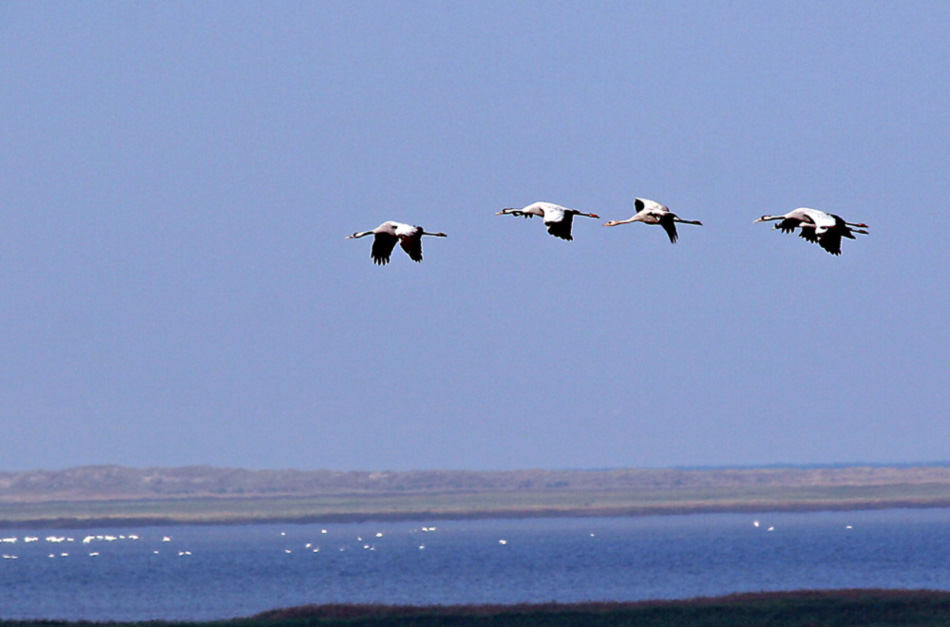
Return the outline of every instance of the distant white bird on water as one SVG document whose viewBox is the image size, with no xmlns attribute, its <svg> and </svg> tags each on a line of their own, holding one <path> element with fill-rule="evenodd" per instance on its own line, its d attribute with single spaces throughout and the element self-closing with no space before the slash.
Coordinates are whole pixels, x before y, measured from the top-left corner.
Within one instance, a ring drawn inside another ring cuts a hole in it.
<svg viewBox="0 0 950 627">
<path fill-rule="evenodd" d="M 637 213 L 627 220 L 609 221 L 602 226 L 615 226 L 639 221 L 646 224 L 659 225 L 663 227 L 672 243 L 676 243 L 678 236 L 675 222 L 697 225 L 703 225 L 700 221 L 683 220 L 669 210 L 669 208 L 655 201 L 635 197 L 634 205 Z"/>
<path fill-rule="evenodd" d="M 388 263 L 397 242 L 415 263 L 423 260 L 421 238 L 425 235 L 439 237 L 447 237 L 446 233 L 428 233 L 422 227 L 390 221 L 386 221 L 373 230 L 354 233 L 344 239 L 355 239 L 374 234 L 374 240 L 371 251 L 371 257 L 376 265 L 384 265 Z"/>
<path fill-rule="evenodd" d="M 854 233 L 868 234 L 868 225 L 861 223 L 849 223 L 839 216 L 815 209 L 802 207 L 779 216 L 764 215 L 753 222 L 778 221 L 772 228 L 788 233 L 794 232 L 795 228 L 800 228 L 799 236 L 807 241 L 818 244 L 829 253 L 836 256 L 841 254 L 841 238 L 855 239 Z"/>
<path fill-rule="evenodd" d="M 541 217 L 549 233 L 553 236 L 567 240 L 573 240 L 572 232 L 573 216 L 578 215 L 598 219 L 600 217 L 596 214 L 582 212 L 574 209 L 570 209 L 550 202 L 538 201 L 521 208 L 506 208 L 496 213 L 496 215 L 511 215 L 529 218 L 536 216 Z"/>
</svg>

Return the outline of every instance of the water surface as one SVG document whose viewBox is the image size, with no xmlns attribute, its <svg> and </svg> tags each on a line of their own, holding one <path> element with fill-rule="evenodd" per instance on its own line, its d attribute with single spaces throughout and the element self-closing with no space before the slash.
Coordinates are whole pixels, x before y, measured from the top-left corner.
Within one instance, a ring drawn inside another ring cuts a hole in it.
<svg viewBox="0 0 950 627">
<path fill-rule="evenodd" d="M 323 525 L 184 526 L 74 530 L 6 530 L 0 548 L 0 617 L 85 620 L 201 620 L 245 616 L 268 609 L 313 603 L 450 604 L 673 599 L 751 591 L 861 587 L 950 589 L 950 509 L 818 513 L 716 514 L 630 518 L 567 518 L 359 523 Z"/>
</svg>

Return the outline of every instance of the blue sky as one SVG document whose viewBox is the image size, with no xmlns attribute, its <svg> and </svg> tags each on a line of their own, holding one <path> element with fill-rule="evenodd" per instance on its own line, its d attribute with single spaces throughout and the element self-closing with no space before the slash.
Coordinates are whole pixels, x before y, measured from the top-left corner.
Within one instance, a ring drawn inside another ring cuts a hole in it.
<svg viewBox="0 0 950 627">
<path fill-rule="evenodd" d="M 257 468 L 404 469 L 579 468 L 950 461 L 949 253 L 944 234 L 950 173 L 950 5 L 938 2 L 606 2 L 0 3 L 0 467 L 9 470 L 111 463 L 137 466 L 203 464 Z M 845 244 L 840 258 L 753 219 L 812 206 L 870 225 L 871 235 Z M 370 262 L 370 241 L 343 238 L 389 220 L 418 224 L 449 237 L 425 240 L 425 262 L 416 265 L 398 250 L 386 268 Z M 576 219 L 573 243 L 549 237 L 540 223 L 494 214 L 538 199 L 600 214 L 602 220 Z M 634 196 L 655 199 L 703 227 L 682 226 L 675 247 L 657 227 L 636 224 L 607 229 L 602 222 L 631 216 Z"/>
</svg>

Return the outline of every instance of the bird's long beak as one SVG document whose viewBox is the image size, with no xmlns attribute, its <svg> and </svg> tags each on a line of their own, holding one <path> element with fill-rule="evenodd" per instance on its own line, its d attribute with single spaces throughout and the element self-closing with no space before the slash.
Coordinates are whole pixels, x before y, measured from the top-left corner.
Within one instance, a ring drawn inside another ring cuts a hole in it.
<svg viewBox="0 0 950 627">
<path fill-rule="evenodd" d="M 759 218 L 755 220 L 754 219 L 753 223 L 763 222 L 764 220 L 763 218 Z"/>
<path fill-rule="evenodd" d="M 344 239 L 351 239 L 355 238 L 355 234 L 353 234 L 345 237 Z"/>
<path fill-rule="evenodd" d="M 589 214 L 589 217 L 596 219 L 600 219 L 600 216 L 592 213 L 593 214 Z"/>
<path fill-rule="evenodd" d="M 495 214 L 496 215 L 502 215 L 504 214 L 504 210 L 502 211 L 500 211 Z"/>
</svg>

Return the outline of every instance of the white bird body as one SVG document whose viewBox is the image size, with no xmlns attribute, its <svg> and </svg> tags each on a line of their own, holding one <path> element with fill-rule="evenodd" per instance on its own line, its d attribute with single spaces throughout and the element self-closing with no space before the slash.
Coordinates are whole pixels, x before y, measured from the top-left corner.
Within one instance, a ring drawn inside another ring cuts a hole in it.
<svg viewBox="0 0 950 627">
<path fill-rule="evenodd" d="M 594 218 L 600 218 L 597 214 L 582 212 L 574 209 L 570 209 L 550 202 L 538 201 L 521 208 L 507 208 L 500 211 L 495 215 L 513 215 L 528 218 L 536 216 L 541 217 L 549 233 L 554 236 L 567 240 L 574 239 L 571 233 L 574 215 L 579 215 Z"/>
<path fill-rule="evenodd" d="M 835 226 L 836 222 L 834 216 L 821 210 L 806 208 L 805 210 L 807 214 L 811 219 L 815 225 L 814 229 L 817 235 L 823 234 Z"/>
<path fill-rule="evenodd" d="M 825 213 L 814 209 L 804 208 L 798 208 L 783 215 L 776 216 L 764 215 L 760 218 L 754 221 L 754 223 L 766 221 L 771 221 L 780 220 L 778 224 L 773 225 L 773 229 L 777 229 L 787 233 L 793 232 L 795 228 L 799 227 L 803 224 L 812 225 L 816 223 L 815 219 L 818 213 Z"/>
<path fill-rule="evenodd" d="M 868 234 L 867 225 L 863 223 L 849 223 L 839 216 L 815 209 L 805 207 L 801 207 L 782 215 L 776 216 L 764 215 L 753 223 L 768 221 L 780 221 L 772 227 L 787 233 L 794 232 L 795 228 L 800 228 L 799 236 L 809 242 L 818 244 L 829 253 L 836 256 L 841 254 L 841 238 L 856 239 L 853 233 Z"/>
<path fill-rule="evenodd" d="M 421 240 L 423 235 L 446 237 L 445 233 L 428 233 L 422 227 L 391 221 L 387 221 L 372 230 L 354 233 L 344 239 L 353 239 L 360 238 L 370 235 L 375 235 L 371 253 L 372 260 L 378 265 L 384 265 L 388 263 L 397 241 L 413 261 L 421 262 L 423 258 Z"/>
<path fill-rule="evenodd" d="M 652 200 L 640 198 L 635 198 L 634 205 L 637 213 L 627 220 L 613 221 L 606 222 L 603 226 L 614 226 L 636 222 L 642 222 L 646 224 L 659 225 L 663 227 L 672 243 L 676 243 L 678 235 L 675 225 L 676 222 L 688 224 L 702 225 L 701 221 L 684 220 L 670 211 L 668 207 Z"/>
</svg>

